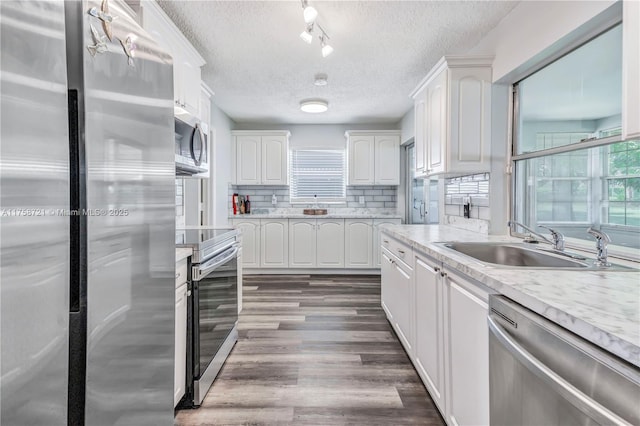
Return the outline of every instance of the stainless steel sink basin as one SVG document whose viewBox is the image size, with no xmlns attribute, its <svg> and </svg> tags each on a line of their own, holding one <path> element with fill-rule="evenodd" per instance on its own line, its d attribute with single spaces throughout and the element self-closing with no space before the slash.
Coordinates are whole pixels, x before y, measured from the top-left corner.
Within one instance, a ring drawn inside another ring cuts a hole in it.
<svg viewBox="0 0 640 426">
<path fill-rule="evenodd" d="M 572 259 L 561 254 L 550 253 L 534 247 L 529 244 L 507 243 L 451 242 L 441 244 L 445 247 L 451 249 L 484 263 L 494 266 L 521 268 L 556 269 L 599 270 L 621 270 L 634 271 L 635 269 L 619 265 L 614 265 L 607 267 L 595 266 L 593 261 Z"/>
</svg>

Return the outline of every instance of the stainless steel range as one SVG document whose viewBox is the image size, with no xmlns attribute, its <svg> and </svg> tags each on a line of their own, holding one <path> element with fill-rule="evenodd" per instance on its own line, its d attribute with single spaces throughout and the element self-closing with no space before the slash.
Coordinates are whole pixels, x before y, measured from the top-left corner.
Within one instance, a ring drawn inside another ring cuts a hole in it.
<svg viewBox="0 0 640 426">
<path fill-rule="evenodd" d="M 240 245 L 238 241 L 238 231 L 234 229 L 195 228 L 193 229 L 178 229 L 176 233 L 176 246 L 193 248 L 193 253 L 189 270 L 189 287 L 191 296 L 188 302 L 187 337 L 187 379 L 185 396 L 179 405 L 180 409 L 200 406 L 206 394 L 237 340 L 238 301 L 238 256 L 240 252 Z"/>
</svg>

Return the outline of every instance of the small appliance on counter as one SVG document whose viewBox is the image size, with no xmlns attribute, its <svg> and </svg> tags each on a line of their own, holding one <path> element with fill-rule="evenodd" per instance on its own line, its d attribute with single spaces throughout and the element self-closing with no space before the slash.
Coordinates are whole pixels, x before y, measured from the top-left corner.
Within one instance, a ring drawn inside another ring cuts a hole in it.
<svg viewBox="0 0 640 426">
<path fill-rule="evenodd" d="M 237 340 L 238 300 L 238 258 L 240 251 L 237 229 L 219 229 L 200 227 L 199 228 L 176 229 L 176 247 L 184 247 L 193 249 L 189 271 L 189 288 L 191 296 L 187 302 L 187 344 L 186 391 L 184 397 L 177 408 L 191 408 L 200 406 L 205 396 Z"/>
</svg>

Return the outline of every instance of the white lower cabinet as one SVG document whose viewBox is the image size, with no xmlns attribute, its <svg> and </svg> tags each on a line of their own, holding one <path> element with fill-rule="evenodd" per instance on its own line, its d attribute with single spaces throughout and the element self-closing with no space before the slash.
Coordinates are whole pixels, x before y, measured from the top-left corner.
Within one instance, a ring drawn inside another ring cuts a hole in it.
<svg viewBox="0 0 640 426">
<path fill-rule="evenodd" d="M 350 268 L 373 268 L 373 219 L 345 219 L 345 267 Z"/>
<path fill-rule="evenodd" d="M 381 235 L 381 231 L 380 227 L 383 225 L 394 225 L 401 224 L 401 219 L 373 219 L 373 228 L 374 236 L 373 240 L 374 258 L 374 267 L 380 268 L 382 263 L 381 251 L 382 241 Z"/>
<path fill-rule="evenodd" d="M 317 253 L 317 267 L 322 268 L 343 268 L 345 265 L 345 230 L 344 219 L 317 219 L 317 237 L 316 241 Z"/>
<path fill-rule="evenodd" d="M 288 255 L 288 219 L 262 219 L 260 225 L 260 232 L 261 262 L 260 266 L 266 268 L 285 268 L 289 266 Z"/>
<path fill-rule="evenodd" d="M 441 412 L 446 412 L 444 386 L 445 388 L 445 366 L 444 362 L 445 346 L 443 320 L 444 289 L 443 278 L 440 273 L 441 269 L 438 262 L 426 256 L 416 254 L 415 259 L 415 306 L 416 318 L 415 365 L 418 372 Z"/>
<path fill-rule="evenodd" d="M 382 307 L 430 394 L 447 423 L 451 425 L 489 425 L 489 390 L 488 329 L 487 322 L 489 289 L 450 270 L 441 263 L 422 253 L 417 252 L 400 259 L 395 252 L 406 251 L 404 243 L 383 232 L 381 299 Z"/>
<path fill-rule="evenodd" d="M 186 280 L 186 273 L 183 277 L 176 272 L 176 277 L 175 318 L 174 381 L 174 407 L 180 400 L 185 393 L 186 381 L 186 360 L 187 346 L 186 342 L 187 332 L 187 298 L 188 286 Z M 186 270 L 187 259 L 185 259 L 176 265 L 176 271 Z"/>
<path fill-rule="evenodd" d="M 311 268 L 316 267 L 317 263 L 316 257 L 317 253 L 317 225 L 315 219 L 289 219 L 289 267 L 294 268 Z"/>
<path fill-rule="evenodd" d="M 448 296 L 448 381 L 448 408 L 447 413 L 448 423 L 460 425 L 489 425 L 489 371 L 488 348 L 489 331 L 487 323 L 488 309 L 488 293 L 481 290 L 475 285 L 459 277 L 448 274 L 447 278 Z"/>
<path fill-rule="evenodd" d="M 261 254 L 260 239 L 260 219 L 249 220 L 235 219 L 232 222 L 234 227 L 238 228 L 241 232 L 242 256 L 242 266 L 246 268 L 259 268 L 261 265 L 260 252 Z"/>
</svg>

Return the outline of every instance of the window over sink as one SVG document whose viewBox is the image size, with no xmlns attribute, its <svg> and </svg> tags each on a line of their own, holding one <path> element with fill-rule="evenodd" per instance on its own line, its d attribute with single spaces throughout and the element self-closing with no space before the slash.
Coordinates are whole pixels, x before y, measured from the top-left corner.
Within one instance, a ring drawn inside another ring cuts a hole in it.
<svg viewBox="0 0 640 426">
<path fill-rule="evenodd" d="M 344 149 L 292 149 L 290 154 L 290 203 L 312 203 L 316 200 L 320 203 L 346 203 L 346 154 Z"/>
<path fill-rule="evenodd" d="M 621 25 L 617 25 L 514 85 L 514 110 L 513 155 L 515 177 L 512 210 L 514 219 L 533 228 L 540 224 L 550 226 L 569 237 L 592 240 L 585 230 L 593 224 L 610 235 L 613 244 L 640 249 L 640 140 L 621 141 L 622 81 L 622 36 Z"/>
</svg>

